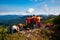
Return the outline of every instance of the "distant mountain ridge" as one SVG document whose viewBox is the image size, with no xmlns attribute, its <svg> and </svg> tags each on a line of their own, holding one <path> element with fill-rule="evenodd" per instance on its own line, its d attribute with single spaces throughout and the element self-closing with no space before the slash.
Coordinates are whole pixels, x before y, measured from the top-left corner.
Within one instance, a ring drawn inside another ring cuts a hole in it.
<svg viewBox="0 0 60 40">
<path fill-rule="evenodd" d="M 0 19 L 6 20 L 15 19 L 19 17 L 20 17 L 22 16 L 14 15 L 0 15 Z"/>
<path fill-rule="evenodd" d="M 4 25 L 2 24 L 7 25 L 11 25 L 15 24 L 22 23 L 26 24 L 26 22 L 25 22 L 27 17 L 30 15 L 24 15 L 26 16 L 20 15 L 0 15 L 0 25 Z M 56 16 L 53 15 L 48 15 L 50 16 L 43 15 L 39 15 L 42 16 L 43 20 L 47 19 L 48 17 L 51 18 Z"/>
</svg>

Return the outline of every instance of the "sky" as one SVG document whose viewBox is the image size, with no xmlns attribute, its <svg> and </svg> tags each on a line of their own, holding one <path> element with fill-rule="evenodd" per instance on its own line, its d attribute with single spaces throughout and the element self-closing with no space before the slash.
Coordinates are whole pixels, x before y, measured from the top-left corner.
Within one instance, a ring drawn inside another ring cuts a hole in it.
<svg viewBox="0 0 60 40">
<path fill-rule="evenodd" d="M 0 15 L 34 15 L 32 14 L 39 15 L 59 15 L 60 13 L 60 0 L 0 0 Z"/>
</svg>

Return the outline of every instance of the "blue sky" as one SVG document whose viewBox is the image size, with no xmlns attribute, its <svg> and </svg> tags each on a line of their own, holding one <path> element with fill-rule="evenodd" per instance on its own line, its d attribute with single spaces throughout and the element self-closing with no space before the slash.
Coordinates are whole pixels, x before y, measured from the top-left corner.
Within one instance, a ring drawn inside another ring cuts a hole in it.
<svg viewBox="0 0 60 40">
<path fill-rule="evenodd" d="M 0 0 L 0 15 L 33 15 L 31 14 L 40 15 L 42 14 L 43 15 L 47 14 L 46 15 L 54 14 L 52 15 L 59 15 L 60 13 L 60 0 Z"/>
</svg>

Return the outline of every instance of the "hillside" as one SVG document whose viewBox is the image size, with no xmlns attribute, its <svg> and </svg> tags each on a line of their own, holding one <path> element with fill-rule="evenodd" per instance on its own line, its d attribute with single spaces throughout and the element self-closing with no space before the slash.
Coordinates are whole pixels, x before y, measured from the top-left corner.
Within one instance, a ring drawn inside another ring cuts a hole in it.
<svg viewBox="0 0 60 40">
<path fill-rule="evenodd" d="M 46 29 L 44 25 L 43 26 L 42 28 L 36 28 L 32 30 L 26 30 L 20 31 L 20 33 L 17 32 L 13 34 L 9 34 L 7 33 L 8 31 L 8 27 L 6 27 L 0 26 L 0 39 L 3 40 L 52 40 L 56 38 L 54 38 L 55 36 L 55 29 L 53 25 L 52 28 L 53 29 Z M 17 20 L 17 24 L 20 20 L 20 18 L 27 18 L 27 16 L 25 16 L 21 17 L 17 18 L 19 19 L 11 20 L 12 22 L 10 23 L 14 22 L 14 24 Z M 48 22 L 53 22 L 52 19 L 53 21 L 53 17 L 52 17 L 48 20 L 46 19 L 43 21 Z M 60 15 L 59 17 L 58 20 L 60 17 Z M 22 19 L 22 21 L 23 21 L 23 20 Z M 25 21 L 25 20 L 24 19 L 24 21 Z M 57 32 L 56 31 L 56 33 L 57 33 Z"/>
<path fill-rule="evenodd" d="M 6 32 L 8 31 L 7 28 L 2 28 L 0 25 L 0 40 L 50 40 L 48 39 L 52 36 L 49 35 L 53 32 L 44 28 L 42 29 L 37 29 L 37 28 L 32 30 L 28 30 L 20 31 L 20 33 L 17 33 L 17 32 L 13 34 L 7 34 Z M 4 29 L 4 30 L 3 31 L 3 29 Z"/>
</svg>

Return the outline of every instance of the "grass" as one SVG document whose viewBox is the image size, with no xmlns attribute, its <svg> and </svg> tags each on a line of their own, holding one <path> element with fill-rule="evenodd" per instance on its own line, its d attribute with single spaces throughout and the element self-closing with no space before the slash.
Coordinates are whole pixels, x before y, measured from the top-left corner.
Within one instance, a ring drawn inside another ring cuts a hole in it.
<svg viewBox="0 0 60 40">
<path fill-rule="evenodd" d="M 49 40 L 49 36 L 47 36 L 47 33 L 49 35 L 49 33 L 52 33 L 48 30 L 41 30 L 41 29 L 34 31 L 36 32 L 31 33 L 31 34 L 29 38 L 26 37 L 27 34 L 28 36 L 27 31 L 26 32 L 25 30 L 26 34 L 18 34 L 20 33 L 9 34 L 5 33 L 9 30 L 8 29 L 7 27 L 5 28 L 1 26 L 0 27 L 0 40 L 3 40 L 1 39 L 6 40 L 27 40 L 25 39 L 34 40 Z M 31 35 L 32 35 L 32 36 L 31 37 Z"/>
<path fill-rule="evenodd" d="M 44 19 L 43 24 L 49 23 L 53 23 L 53 19 L 48 19 L 50 20 L 45 20 Z"/>
</svg>

